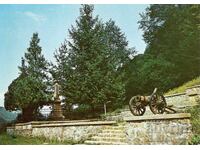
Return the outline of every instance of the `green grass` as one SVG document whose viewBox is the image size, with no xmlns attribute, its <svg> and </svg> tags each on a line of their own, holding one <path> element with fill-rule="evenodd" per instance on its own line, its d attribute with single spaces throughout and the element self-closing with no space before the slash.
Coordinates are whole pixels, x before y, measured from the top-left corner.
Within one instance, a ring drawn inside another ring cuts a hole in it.
<svg viewBox="0 0 200 150">
<path fill-rule="evenodd" d="M 0 134 L 0 145 L 45 145 L 43 144 L 50 145 L 67 145 L 78 144 L 72 141 L 64 141 L 62 142 L 55 139 L 51 140 L 49 140 L 43 137 L 30 137 L 18 136 L 12 135 L 14 136 L 9 135 L 4 132 Z"/>
<path fill-rule="evenodd" d="M 200 135 L 194 135 L 189 143 L 191 145 L 199 145 L 200 143 Z"/>
<path fill-rule="evenodd" d="M 200 135 L 200 105 L 196 105 L 198 106 L 195 106 L 189 109 L 187 112 L 191 114 L 191 120 L 193 131 L 194 133 Z"/>
<path fill-rule="evenodd" d="M 185 83 L 181 86 L 170 90 L 166 93 L 165 94 L 165 95 L 169 95 L 178 93 L 182 93 L 186 91 L 185 90 L 189 87 L 194 86 L 200 84 L 200 77 L 198 77 L 190 81 Z"/>
<path fill-rule="evenodd" d="M 193 145 L 200 144 L 200 105 L 198 105 L 196 106 L 191 108 L 186 112 L 189 112 L 191 114 L 191 118 L 192 130 L 193 134 L 194 134 L 190 142 L 190 144 L 195 144 Z"/>
</svg>

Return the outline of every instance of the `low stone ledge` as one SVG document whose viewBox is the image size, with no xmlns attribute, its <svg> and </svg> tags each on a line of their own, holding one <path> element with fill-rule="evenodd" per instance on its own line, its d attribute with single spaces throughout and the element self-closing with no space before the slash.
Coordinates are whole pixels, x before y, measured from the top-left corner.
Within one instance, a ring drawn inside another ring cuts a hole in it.
<svg viewBox="0 0 200 150">
<path fill-rule="evenodd" d="M 31 125 L 33 123 L 29 122 L 25 122 L 27 123 L 16 123 L 15 126 L 22 126 Z"/>
<path fill-rule="evenodd" d="M 196 86 L 192 88 L 188 88 L 186 91 L 186 96 L 187 94 L 190 98 L 190 96 L 200 95 L 200 87 L 198 86 Z"/>
<path fill-rule="evenodd" d="M 187 119 L 191 117 L 191 114 L 187 113 L 178 113 L 176 114 L 160 114 L 154 115 L 144 116 L 140 116 L 126 117 L 125 116 L 124 121 L 129 122 L 145 121 L 152 120 L 165 120 L 180 119 Z"/>
<path fill-rule="evenodd" d="M 93 119 L 89 120 L 71 120 L 57 121 L 34 121 L 23 123 L 19 123 L 15 124 L 18 126 L 31 125 L 49 124 L 53 124 L 62 123 L 68 123 L 83 122 L 98 121 L 97 119 Z"/>
<path fill-rule="evenodd" d="M 6 129 L 15 129 L 15 127 L 13 126 L 7 126 Z"/>
<path fill-rule="evenodd" d="M 198 88 L 200 88 L 200 85 L 197 85 L 189 87 L 186 89 Z"/>
<path fill-rule="evenodd" d="M 64 123 L 60 123 L 48 124 L 32 125 L 32 128 L 36 128 L 49 127 L 58 127 L 73 126 L 91 126 L 106 125 L 112 125 L 116 124 L 116 121 L 97 121 L 93 122 L 80 122 Z"/>
<path fill-rule="evenodd" d="M 185 95 L 187 93 L 185 92 L 181 93 L 177 93 L 168 95 L 164 95 L 165 98 L 178 96 Z"/>
</svg>

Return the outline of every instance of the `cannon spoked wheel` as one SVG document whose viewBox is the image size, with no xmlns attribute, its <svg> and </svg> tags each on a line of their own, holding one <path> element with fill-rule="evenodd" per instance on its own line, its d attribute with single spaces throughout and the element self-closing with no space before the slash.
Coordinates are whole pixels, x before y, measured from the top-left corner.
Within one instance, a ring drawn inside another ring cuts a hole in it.
<svg viewBox="0 0 200 150">
<path fill-rule="evenodd" d="M 150 110 L 155 114 L 163 114 L 165 111 L 166 106 L 167 106 L 165 98 L 163 95 L 159 96 L 160 95 L 154 95 L 150 101 L 149 106 L 150 106 Z"/>
<path fill-rule="evenodd" d="M 137 116 L 141 116 L 145 113 L 146 109 L 146 108 L 142 103 L 140 99 L 142 98 L 139 96 L 135 96 L 131 98 L 129 102 L 129 107 L 133 115 Z"/>
</svg>

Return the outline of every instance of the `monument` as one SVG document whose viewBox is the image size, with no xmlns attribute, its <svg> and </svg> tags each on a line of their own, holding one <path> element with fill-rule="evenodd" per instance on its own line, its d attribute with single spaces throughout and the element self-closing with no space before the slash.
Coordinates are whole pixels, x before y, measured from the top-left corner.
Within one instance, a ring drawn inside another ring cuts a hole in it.
<svg viewBox="0 0 200 150">
<path fill-rule="evenodd" d="M 51 120 L 62 120 L 66 118 L 64 117 L 62 112 L 61 101 L 59 97 L 59 90 L 60 86 L 56 81 L 54 89 L 54 99 L 53 108 L 51 116 Z"/>
</svg>

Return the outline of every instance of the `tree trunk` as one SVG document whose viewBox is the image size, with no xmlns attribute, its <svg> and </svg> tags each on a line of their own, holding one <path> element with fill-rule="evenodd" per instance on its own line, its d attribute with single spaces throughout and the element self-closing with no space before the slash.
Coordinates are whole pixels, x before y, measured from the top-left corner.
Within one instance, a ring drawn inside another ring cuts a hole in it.
<svg viewBox="0 0 200 150">
<path fill-rule="evenodd" d="M 91 105 L 92 117 L 93 119 L 96 115 L 96 110 L 94 105 Z"/>
<path fill-rule="evenodd" d="M 34 118 L 34 114 L 33 113 L 35 109 L 36 108 L 32 106 L 28 106 L 28 107 L 22 109 L 22 121 L 25 122 L 32 121 Z"/>
</svg>

